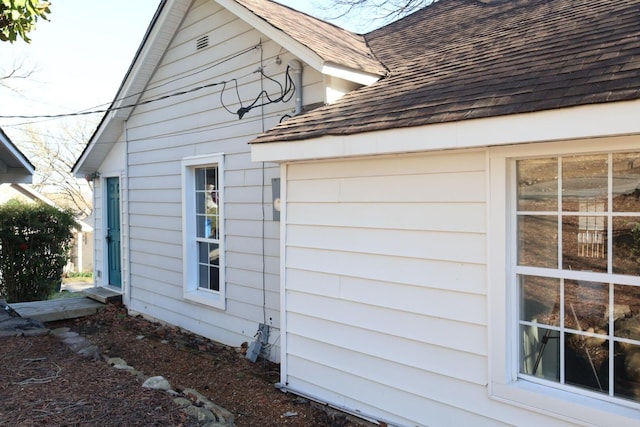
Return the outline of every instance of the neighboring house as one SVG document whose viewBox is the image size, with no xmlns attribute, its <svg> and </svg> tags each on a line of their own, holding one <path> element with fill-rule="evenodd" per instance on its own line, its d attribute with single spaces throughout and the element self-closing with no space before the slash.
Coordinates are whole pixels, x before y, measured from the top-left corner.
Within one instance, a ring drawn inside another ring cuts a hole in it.
<svg viewBox="0 0 640 427">
<path fill-rule="evenodd" d="M 86 220 L 75 219 L 79 226 L 79 228 L 73 230 L 73 236 L 74 242 L 71 247 L 70 259 L 65 269 L 66 272 L 91 272 L 93 269 L 93 229 Z M 53 206 L 57 206 L 53 201 L 36 190 L 29 185 L 25 184 L 6 184 L 0 184 L 0 204 L 4 204 L 10 200 L 15 199 L 27 203 L 44 203 Z"/>
<path fill-rule="evenodd" d="M 18 148 L 12 142 L 0 127 L 0 184 L 5 183 L 31 183 L 35 168 Z"/>
<path fill-rule="evenodd" d="M 440 0 L 427 8 L 364 36 L 373 53 L 389 70 L 388 76 L 329 105 L 290 119 L 252 141 L 252 160 L 281 163 L 281 383 L 283 388 L 376 420 L 407 426 L 640 426 L 640 4 L 639 0 L 582 0 L 508 1 Z"/>
<path fill-rule="evenodd" d="M 251 162 L 249 141 L 276 124 L 311 107 L 333 101 L 345 93 L 378 80 L 387 70 L 372 57 L 364 38 L 273 2 L 257 0 L 163 0 L 112 104 L 113 111 L 105 116 L 72 170 L 75 175 L 94 181 L 95 284 L 121 292 L 128 310 L 167 322 L 229 345 L 239 346 L 244 342 L 259 341 L 261 355 L 276 361 L 280 355 L 280 224 L 272 203 L 278 192 L 279 167 L 272 163 Z"/>
</svg>

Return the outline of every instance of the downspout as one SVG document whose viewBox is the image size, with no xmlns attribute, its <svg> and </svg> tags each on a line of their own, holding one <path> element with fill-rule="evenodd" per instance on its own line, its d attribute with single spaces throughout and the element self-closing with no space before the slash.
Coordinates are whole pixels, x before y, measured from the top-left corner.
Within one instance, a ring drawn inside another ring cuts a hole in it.
<svg viewBox="0 0 640 427">
<path fill-rule="evenodd" d="M 131 230 L 130 200 L 129 177 L 129 149 L 128 126 L 128 121 L 124 120 L 125 140 L 125 173 L 124 180 L 126 183 L 126 216 L 127 220 L 126 229 L 126 261 L 126 284 L 125 288 L 126 292 L 126 298 L 128 302 L 127 306 L 128 310 L 131 308 L 132 295 L 131 278 L 131 244 Z"/>
<path fill-rule="evenodd" d="M 302 75 L 303 67 L 301 62 L 294 59 L 289 62 L 289 66 L 294 74 L 293 78 L 295 87 L 295 110 L 294 115 L 298 115 L 302 113 L 303 107 L 302 91 L 303 86 L 302 81 Z"/>
</svg>

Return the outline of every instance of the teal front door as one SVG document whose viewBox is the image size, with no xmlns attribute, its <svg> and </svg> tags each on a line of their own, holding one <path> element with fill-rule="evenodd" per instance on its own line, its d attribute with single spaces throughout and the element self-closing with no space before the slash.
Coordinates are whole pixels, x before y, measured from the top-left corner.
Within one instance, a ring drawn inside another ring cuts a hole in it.
<svg viewBox="0 0 640 427">
<path fill-rule="evenodd" d="M 119 178 L 106 178 L 107 192 L 107 198 L 106 202 L 107 206 L 107 230 L 106 234 L 107 250 L 108 272 L 108 285 L 120 288 L 122 286 L 121 279 L 121 249 L 120 226 L 120 203 Z"/>
</svg>

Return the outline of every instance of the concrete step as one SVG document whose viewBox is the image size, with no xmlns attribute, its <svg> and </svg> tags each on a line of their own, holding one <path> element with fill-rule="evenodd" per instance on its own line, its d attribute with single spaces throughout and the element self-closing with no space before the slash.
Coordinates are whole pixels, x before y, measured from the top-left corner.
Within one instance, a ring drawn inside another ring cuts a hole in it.
<svg viewBox="0 0 640 427">
<path fill-rule="evenodd" d="M 86 297 L 105 304 L 110 303 L 122 303 L 122 294 L 108 288 L 102 287 L 93 287 L 83 290 L 82 292 Z"/>
<path fill-rule="evenodd" d="M 52 300 L 17 303 L 9 304 L 21 317 L 34 319 L 43 322 L 47 322 L 70 319 L 91 315 L 96 313 L 100 310 L 104 309 L 105 305 L 101 303 L 85 297 L 67 298 Z"/>
</svg>

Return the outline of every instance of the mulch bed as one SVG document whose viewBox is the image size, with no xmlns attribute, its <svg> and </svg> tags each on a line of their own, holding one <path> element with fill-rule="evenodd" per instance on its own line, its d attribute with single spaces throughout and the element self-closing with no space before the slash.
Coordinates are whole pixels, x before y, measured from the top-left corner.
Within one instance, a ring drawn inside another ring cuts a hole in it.
<svg viewBox="0 0 640 427">
<path fill-rule="evenodd" d="M 67 326 L 98 346 L 102 356 L 123 358 L 130 366 L 143 373 L 145 378 L 158 375 L 164 376 L 178 392 L 188 388 L 197 390 L 213 402 L 232 412 L 237 426 L 298 426 L 302 427 L 327 426 L 343 427 L 362 425 L 366 423 L 296 396 L 280 392 L 272 385 L 279 380 L 279 365 L 260 360 L 254 364 L 244 357 L 241 349 L 230 348 L 183 331 L 126 314 L 123 306 L 110 305 L 96 315 L 74 320 L 47 324 L 50 329 Z M 195 419 L 188 416 L 173 403 L 173 397 L 164 392 L 141 388 L 142 379 L 130 373 L 112 368 L 102 359 L 94 361 L 77 356 L 62 342 L 52 336 L 0 338 L 0 424 L 15 426 L 182 426 L 189 427 L 199 425 Z"/>
</svg>

